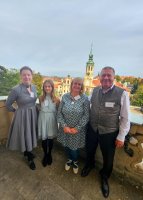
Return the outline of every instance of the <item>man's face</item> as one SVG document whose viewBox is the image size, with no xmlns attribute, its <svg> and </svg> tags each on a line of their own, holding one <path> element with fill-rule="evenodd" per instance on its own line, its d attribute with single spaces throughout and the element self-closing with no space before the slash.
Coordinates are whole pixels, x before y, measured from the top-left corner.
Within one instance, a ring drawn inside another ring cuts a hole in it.
<svg viewBox="0 0 143 200">
<path fill-rule="evenodd" d="M 103 89 L 107 89 L 111 87 L 113 84 L 114 79 L 115 75 L 113 71 L 111 70 L 113 69 L 105 69 L 101 71 L 100 77 L 100 81 Z"/>
</svg>

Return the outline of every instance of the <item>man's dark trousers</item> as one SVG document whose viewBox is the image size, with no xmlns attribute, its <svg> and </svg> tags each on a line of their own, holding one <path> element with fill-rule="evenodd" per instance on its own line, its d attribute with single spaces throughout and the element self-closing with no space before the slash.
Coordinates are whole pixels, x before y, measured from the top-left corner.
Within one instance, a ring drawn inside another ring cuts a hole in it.
<svg viewBox="0 0 143 200">
<path fill-rule="evenodd" d="M 112 133 L 100 134 L 99 134 L 98 130 L 96 131 L 94 131 L 90 124 L 88 130 L 86 141 L 86 154 L 87 152 L 86 159 L 86 167 L 94 167 L 95 163 L 95 155 L 98 144 L 100 145 L 101 153 L 102 151 L 103 161 L 103 167 L 100 171 L 100 174 L 103 179 L 108 179 L 110 176 L 113 168 L 113 164 L 115 152 L 115 143 L 118 132 L 118 131 Z"/>
</svg>

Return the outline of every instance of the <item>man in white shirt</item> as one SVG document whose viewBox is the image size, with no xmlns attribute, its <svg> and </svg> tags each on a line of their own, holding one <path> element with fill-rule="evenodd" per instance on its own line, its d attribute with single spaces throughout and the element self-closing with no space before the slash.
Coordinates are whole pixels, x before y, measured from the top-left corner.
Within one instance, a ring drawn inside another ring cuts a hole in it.
<svg viewBox="0 0 143 200">
<path fill-rule="evenodd" d="M 128 132 L 130 127 L 129 116 L 129 98 L 128 93 L 121 88 L 118 87 L 113 84 L 115 76 L 115 70 L 111 67 L 105 67 L 101 70 L 100 77 L 101 86 L 94 88 L 91 99 L 90 119 L 86 143 L 86 152 L 87 154 L 85 167 L 82 169 L 81 176 L 83 177 L 87 176 L 91 170 L 95 165 L 95 152 L 99 143 L 103 158 L 103 166 L 100 171 L 101 179 L 101 187 L 103 195 L 105 198 L 109 196 L 109 189 L 108 180 L 112 172 L 115 150 L 116 146 L 117 148 L 123 147 L 125 138 Z"/>
</svg>

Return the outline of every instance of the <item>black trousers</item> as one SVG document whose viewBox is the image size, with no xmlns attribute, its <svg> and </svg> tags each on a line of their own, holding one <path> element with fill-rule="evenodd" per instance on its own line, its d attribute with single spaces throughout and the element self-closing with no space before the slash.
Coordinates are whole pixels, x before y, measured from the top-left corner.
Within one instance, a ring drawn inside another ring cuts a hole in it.
<svg viewBox="0 0 143 200">
<path fill-rule="evenodd" d="M 118 132 L 109 133 L 103 134 L 99 134 L 97 129 L 96 133 L 89 124 L 88 131 L 86 141 L 86 154 L 87 152 L 86 159 L 86 166 L 89 167 L 91 166 L 92 168 L 95 164 L 95 156 L 96 150 L 98 146 L 99 143 L 101 151 L 102 152 L 103 162 L 103 166 L 101 170 L 100 169 L 100 174 L 102 178 L 109 178 L 112 172 L 113 166 L 114 157 L 115 153 L 115 142 Z"/>
</svg>

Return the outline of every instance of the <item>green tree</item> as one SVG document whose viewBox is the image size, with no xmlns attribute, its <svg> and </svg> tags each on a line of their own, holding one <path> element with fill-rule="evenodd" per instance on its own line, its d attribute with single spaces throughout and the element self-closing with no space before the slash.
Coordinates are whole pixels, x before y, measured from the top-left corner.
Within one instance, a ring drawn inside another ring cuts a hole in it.
<svg viewBox="0 0 143 200">
<path fill-rule="evenodd" d="M 4 68 L 6 67 L 0 66 L 0 96 L 7 96 L 9 93 L 11 89 L 11 88 L 18 84 L 19 84 L 20 80 L 20 77 L 19 70 L 13 68 L 9 69 Z M 41 77 L 40 73 L 34 73 L 33 76 L 33 84 L 35 84 L 37 89 L 38 97 L 41 93 L 42 83 L 42 75 Z"/>
<path fill-rule="evenodd" d="M 117 82 L 120 82 L 121 81 L 121 77 L 118 75 L 116 75 L 115 78 Z"/>
<path fill-rule="evenodd" d="M 0 66 L 0 81 L 2 77 L 5 72 L 6 72 L 6 68 L 2 66 Z"/>
<path fill-rule="evenodd" d="M 91 93 L 88 89 L 85 91 L 85 93 L 88 97 Z"/>
<path fill-rule="evenodd" d="M 138 83 L 140 78 L 130 77 L 125 77 L 122 81 L 122 83 L 128 82 L 126 83 L 134 84 Z"/>
<path fill-rule="evenodd" d="M 0 66 L 0 96 L 7 96 L 9 93 L 12 87 L 13 87 L 18 84 L 20 80 L 19 71 L 15 69 L 14 68 L 10 69 L 9 70 L 2 66 Z"/>
<path fill-rule="evenodd" d="M 137 90 L 136 93 L 131 96 L 131 105 L 142 107 L 143 105 L 143 85 L 140 85 Z"/>
<path fill-rule="evenodd" d="M 39 73 L 34 73 L 33 76 L 33 82 L 32 80 L 33 83 L 36 87 L 38 96 L 40 96 L 42 92 L 42 83 L 43 79 L 40 73 L 38 72 Z"/>
<path fill-rule="evenodd" d="M 131 94 L 137 93 L 136 92 L 138 88 L 138 82 L 135 82 L 133 85 L 131 92 Z"/>
</svg>

